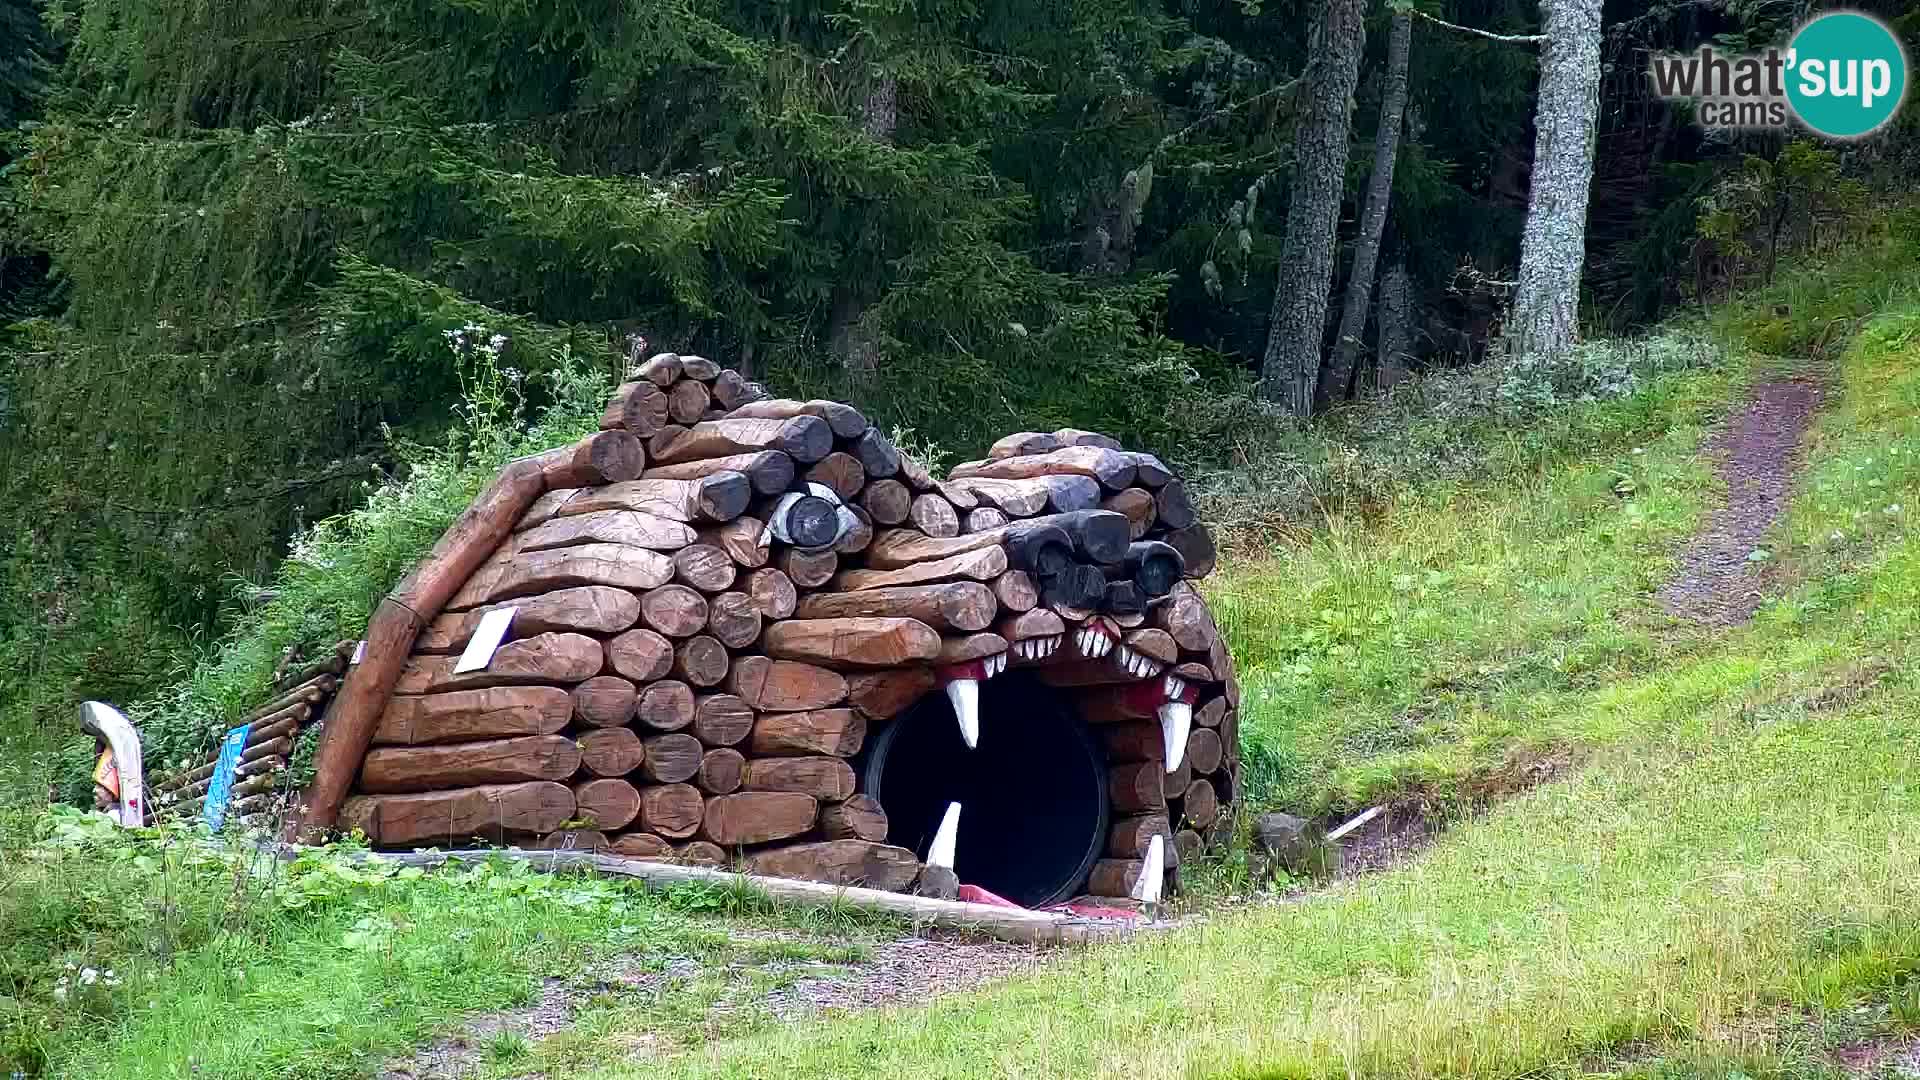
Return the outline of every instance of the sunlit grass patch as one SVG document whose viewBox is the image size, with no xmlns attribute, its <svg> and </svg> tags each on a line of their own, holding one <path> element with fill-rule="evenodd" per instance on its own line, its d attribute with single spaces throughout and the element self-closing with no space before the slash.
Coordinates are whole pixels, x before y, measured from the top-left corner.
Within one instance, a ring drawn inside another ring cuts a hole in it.
<svg viewBox="0 0 1920 1080">
<path fill-rule="evenodd" d="M 1693 456 L 1707 418 L 1706 399 L 1693 391 L 1668 397 L 1676 411 L 1661 429 L 1588 458 L 1514 475 L 1491 489 L 1453 485 L 1408 496 L 1372 524 L 1336 519 L 1308 543 L 1230 566 L 1206 585 L 1218 619 L 1233 643 L 1246 694 L 1241 725 L 1254 799 L 1313 813 L 1362 805 L 1382 796 L 1419 788 L 1444 795 L 1450 782 L 1498 759 L 1521 736 L 1547 741 L 1578 737 L 1582 732 L 1542 730 L 1514 712 L 1514 702 L 1544 690 L 1588 688 L 1650 665 L 1670 647 L 1634 607 L 1665 575 L 1675 542 L 1691 530 L 1713 489 L 1710 471 Z M 1725 385 L 1721 377 L 1689 373 L 1676 380 Z"/>
</svg>

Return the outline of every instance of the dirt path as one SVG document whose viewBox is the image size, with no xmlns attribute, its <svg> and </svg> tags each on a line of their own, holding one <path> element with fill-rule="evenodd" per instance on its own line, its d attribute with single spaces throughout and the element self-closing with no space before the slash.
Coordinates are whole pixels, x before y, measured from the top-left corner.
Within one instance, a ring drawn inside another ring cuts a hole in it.
<svg viewBox="0 0 1920 1080">
<path fill-rule="evenodd" d="M 968 991 L 1039 967 L 1046 961 L 1040 948 L 946 935 L 915 936 L 869 942 L 865 958 L 840 962 L 778 958 L 780 949 L 756 958 L 748 951 L 703 961 L 687 957 L 671 959 L 664 967 L 634 964 L 631 957 L 616 957 L 571 979 L 545 978 L 536 1000 L 518 1008 L 472 1014 L 453 1032 L 390 1062 L 377 1074 L 379 1080 L 461 1080 L 485 1073 L 490 1043 L 501 1036 L 517 1036 L 530 1049 L 550 1036 L 570 1028 L 591 999 L 607 993 L 654 1001 L 685 989 L 702 977 L 722 979 L 727 988 L 705 1007 L 710 1023 L 762 1014 L 779 1023 L 827 1013 L 923 1003 L 944 995 Z M 738 929 L 729 934 L 735 945 L 829 945 L 846 943 L 796 931 Z"/>
<path fill-rule="evenodd" d="M 1788 376 L 1757 385 L 1745 410 L 1729 419 L 1706 443 L 1701 453 L 1717 460 L 1718 472 L 1726 487 L 1726 498 L 1681 551 L 1675 575 L 1657 592 L 1656 601 L 1670 614 L 1714 628 L 1745 624 L 1757 609 L 1762 598 L 1764 563 L 1749 557 L 1784 511 L 1801 459 L 1802 439 L 1823 395 L 1817 382 L 1809 376 Z"/>
</svg>

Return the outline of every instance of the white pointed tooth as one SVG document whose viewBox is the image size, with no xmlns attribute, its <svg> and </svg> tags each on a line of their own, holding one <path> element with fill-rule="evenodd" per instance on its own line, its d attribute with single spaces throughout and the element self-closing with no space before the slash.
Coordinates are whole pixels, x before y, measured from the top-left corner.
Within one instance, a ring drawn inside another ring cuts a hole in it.
<svg viewBox="0 0 1920 1080">
<path fill-rule="evenodd" d="M 996 673 L 1001 673 L 1005 671 L 1008 665 L 1009 660 L 1007 654 L 1003 652 L 994 656 L 994 661 Z"/>
<path fill-rule="evenodd" d="M 1143 677 L 1147 678 L 1151 678 L 1157 675 L 1163 670 L 1165 665 L 1149 657 L 1143 657 Z"/>
<path fill-rule="evenodd" d="M 1167 675 L 1164 684 L 1164 695 L 1170 699 L 1179 697 L 1184 691 L 1184 680 L 1177 676 Z"/>
<path fill-rule="evenodd" d="M 1095 634 L 1095 639 L 1097 643 L 1098 655 L 1104 656 L 1110 653 L 1114 647 L 1114 643 L 1112 639 L 1100 634 Z"/>
<path fill-rule="evenodd" d="M 1172 773 L 1178 770 L 1183 762 L 1192 722 L 1192 706 L 1186 702 L 1170 701 L 1160 706 L 1157 713 L 1162 728 L 1164 759 L 1167 773 Z"/>
<path fill-rule="evenodd" d="M 1062 643 L 1064 635 L 1051 635 L 1045 639 L 1044 655 L 1051 655 L 1058 651 Z"/>
<path fill-rule="evenodd" d="M 957 832 L 962 806 L 960 802 L 950 802 L 945 811 L 942 820 L 930 845 L 926 861 L 927 866 L 943 867 L 950 870 L 954 868 L 957 845 Z"/>
<path fill-rule="evenodd" d="M 1160 899 L 1165 875 L 1165 858 L 1164 837 L 1157 833 L 1151 837 L 1141 871 L 1131 892 L 1131 897 L 1144 904 L 1157 904 Z"/>
<path fill-rule="evenodd" d="M 1015 656 L 1022 659 L 1028 659 L 1031 655 L 1031 651 L 1029 647 L 1030 642 L 1026 640 L 1014 642 L 1012 647 L 1012 651 Z"/>
<path fill-rule="evenodd" d="M 1083 654 L 1088 653 L 1088 632 L 1084 630 L 1076 632 L 1075 639 L 1075 647 Z"/>
<path fill-rule="evenodd" d="M 972 679 L 955 679 L 947 683 L 945 688 L 958 723 L 963 740 L 969 749 L 977 747 L 979 736 L 979 681 Z"/>
</svg>

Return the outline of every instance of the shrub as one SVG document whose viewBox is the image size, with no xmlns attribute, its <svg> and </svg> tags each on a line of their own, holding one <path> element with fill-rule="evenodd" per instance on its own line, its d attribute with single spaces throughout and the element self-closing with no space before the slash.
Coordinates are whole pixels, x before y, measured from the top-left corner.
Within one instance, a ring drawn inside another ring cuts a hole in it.
<svg viewBox="0 0 1920 1080">
<path fill-rule="evenodd" d="M 165 687 L 125 708 L 140 730 L 148 769 L 156 773 L 205 756 L 237 717 L 266 698 L 275 666 L 290 647 L 317 656 L 339 640 L 359 637 L 379 599 L 438 538 L 506 460 L 575 440 L 593 430 L 612 387 L 607 375 L 575 357 L 565 346 L 538 378 L 546 405 L 531 425 L 524 423 L 527 376 L 501 364 L 506 341 L 481 326 L 468 325 L 446 331 L 465 391 L 458 424 L 445 444 L 429 446 L 389 438 L 403 468 L 394 475 L 364 481 L 365 499 L 355 510 L 322 521 L 293 540 L 289 553 L 265 590 L 244 584 L 234 589 L 232 629 L 214 644 L 178 654 Z M 78 739 L 67 742 L 56 757 L 56 781 L 61 798 L 83 803 L 89 796 L 90 743 Z M 296 759 L 290 781 L 303 783 L 305 761 Z M 305 740 L 303 750 L 310 756 L 314 740 Z"/>
</svg>

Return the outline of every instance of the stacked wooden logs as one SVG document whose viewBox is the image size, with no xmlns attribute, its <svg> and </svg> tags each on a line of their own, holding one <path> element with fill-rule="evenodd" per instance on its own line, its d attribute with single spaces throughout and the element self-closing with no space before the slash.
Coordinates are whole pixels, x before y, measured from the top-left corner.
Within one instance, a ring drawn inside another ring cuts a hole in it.
<svg viewBox="0 0 1920 1080">
<path fill-rule="evenodd" d="M 1127 633 L 1125 643 L 1167 664 L 1166 673 L 1200 689 L 1192 693 L 1192 723 L 1174 768 L 1169 769 L 1163 728 L 1154 721 L 1151 701 L 1141 702 L 1137 684 L 1093 684 L 1105 672 L 1083 665 L 1042 670 L 1041 679 L 1055 685 L 1087 688 L 1074 699 L 1080 716 L 1097 731 L 1107 749 L 1112 817 L 1106 858 L 1096 864 L 1087 891 L 1096 896 L 1126 896 L 1137 878 L 1141 860 L 1153 835 L 1161 835 L 1170 868 L 1220 840 L 1232 828 L 1227 812 L 1237 794 L 1239 773 L 1238 710 L 1240 692 L 1224 644 L 1202 599 L 1183 581 L 1165 604 L 1154 608 L 1147 627 Z"/>
<path fill-rule="evenodd" d="M 352 658 L 357 642 L 343 640 L 315 661 L 302 665 L 293 662 L 294 651 L 287 652 L 275 673 L 270 699 L 239 717 L 229 727 L 250 726 L 229 794 L 228 815 L 245 823 L 256 823 L 270 816 L 283 792 L 279 779 L 287 769 L 296 745 L 322 716 Z M 215 770 L 218 747 L 203 761 L 161 773 L 156 779 L 150 804 L 156 821 L 178 820 L 199 817 Z"/>
<path fill-rule="evenodd" d="M 599 435 L 551 458 L 545 489 L 414 641 L 339 819 L 380 846 L 421 847 L 468 837 L 741 867 L 763 873 L 900 890 L 922 872 L 916 853 L 888 843 L 885 810 L 859 791 L 850 760 L 870 732 L 939 686 L 991 677 L 1010 662 L 1038 665 L 1089 702 L 1130 683 L 1163 691 L 1176 668 L 1195 713 L 1187 769 L 1155 772 L 1151 789 L 1133 777 L 1165 754 L 1126 742 L 1150 693 L 1119 711 L 1089 705 L 1112 735 L 1117 829 L 1090 891 L 1130 888 L 1155 821 L 1169 851 L 1197 846 L 1231 792 L 1232 670 L 1198 596 L 1179 580 L 1211 569 L 1212 545 L 1178 482 L 1157 460 L 1083 431 L 1020 435 L 939 481 L 844 403 L 767 398 L 759 387 L 703 358 L 662 353 L 637 366 L 606 408 Z M 476 670 L 455 670 L 488 612 L 514 608 L 503 641 Z M 1061 652 L 1074 630 L 1118 646 L 1101 654 Z"/>
<path fill-rule="evenodd" d="M 1169 870 L 1216 839 L 1229 825 L 1225 811 L 1237 792 L 1239 691 L 1230 655 L 1201 596 L 1187 580 L 1167 581 L 1165 567 L 1141 566 L 1162 543 L 1179 554 L 1177 579 L 1195 579 L 1209 574 L 1217 562 L 1215 544 L 1178 479 L 1154 455 L 1123 451 L 1115 440 L 1088 431 L 1066 429 L 1051 433 L 1015 433 L 996 442 L 985 459 L 953 467 L 947 487 L 970 491 L 1013 520 L 1045 512 L 1057 515 L 1103 509 L 1125 517 L 1128 553 L 1116 563 L 1092 552 L 1103 571 L 1105 596 L 1101 614 L 1082 620 L 1081 642 L 1104 621 L 1110 643 L 1077 644 L 1080 658 L 1044 664 L 1037 672 L 1043 683 L 1073 690 L 1076 709 L 1107 746 L 1113 818 L 1106 855 L 1095 867 L 1086 890 L 1098 897 L 1127 897 L 1137 883 L 1152 836 L 1160 834 Z M 1168 677 L 1178 680 L 1192 719 L 1172 769 L 1160 709 L 1169 696 Z M 1076 597 L 1061 596 L 1054 585 L 1042 589 L 1042 600 L 1071 619 L 1084 610 Z M 1044 504 L 1033 489 L 1045 486 Z"/>
</svg>

